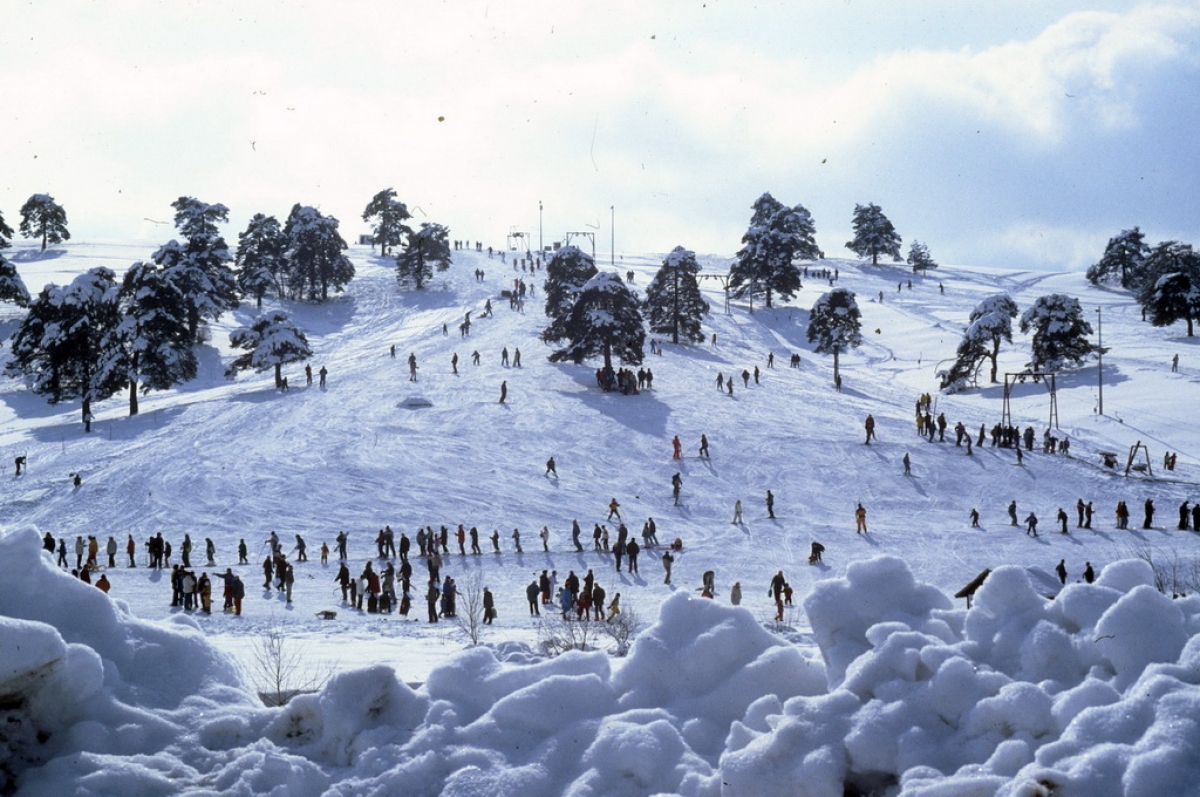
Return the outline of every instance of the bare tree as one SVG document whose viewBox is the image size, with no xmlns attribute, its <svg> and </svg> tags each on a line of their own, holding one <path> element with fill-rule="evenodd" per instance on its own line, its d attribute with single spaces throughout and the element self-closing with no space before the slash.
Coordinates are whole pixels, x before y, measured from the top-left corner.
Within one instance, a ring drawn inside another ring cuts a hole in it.
<svg viewBox="0 0 1200 797">
<path fill-rule="evenodd" d="M 282 623 L 272 616 L 266 629 L 260 634 L 252 651 L 251 679 L 259 689 L 258 693 L 265 706 L 283 706 L 297 694 L 319 691 L 329 679 L 330 672 L 314 670 L 306 661 L 305 648 L 288 636 Z"/>
<path fill-rule="evenodd" d="M 634 638 L 642 629 L 641 619 L 632 607 L 627 607 L 622 609 L 620 613 L 610 617 L 607 622 L 602 624 L 601 631 L 613 640 L 616 645 L 615 655 L 620 656 L 626 655 Z"/>
<path fill-rule="evenodd" d="M 606 622 L 583 619 L 575 619 L 569 612 L 567 615 L 551 614 L 544 616 L 538 626 L 538 644 L 541 651 L 550 656 L 556 656 L 571 650 L 594 650 L 599 637 L 605 633 Z"/>
<path fill-rule="evenodd" d="M 1146 562 L 1154 572 L 1155 586 L 1160 592 L 1174 598 L 1181 597 L 1200 590 L 1200 558 L 1195 557 L 1188 559 L 1183 558 L 1176 549 L 1172 548 L 1169 555 L 1157 556 L 1153 548 L 1146 542 L 1138 542 L 1128 545 L 1129 555 Z"/>
<path fill-rule="evenodd" d="M 485 629 L 485 613 L 483 603 L 484 586 L 482 573 L 477 569 L 465 577 L 461 584 L 457 584 L 456 611 L 456 622 L 458 627 L 467 637 L 471 645 L 479 645 Z"/>
</svg>

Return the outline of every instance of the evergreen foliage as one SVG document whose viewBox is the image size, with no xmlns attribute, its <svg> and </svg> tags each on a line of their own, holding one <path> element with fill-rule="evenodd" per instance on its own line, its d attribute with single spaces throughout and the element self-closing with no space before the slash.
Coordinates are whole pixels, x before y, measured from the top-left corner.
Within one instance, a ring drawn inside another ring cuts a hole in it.
<svg viewBox="0 0 1200 797">
<path fill-rule="evenodd" d="M 1020 313 L 1016 303 L 1006 294 L 997 294 L 983 299 L 970 314 L 968 326 L 958 347 L 955 361 L 950 369 L 941 373 L 943 389 L 955 391 L 963 389 L 981 361 L 988 358 L 991 362 L 990 382 L 997 383 L 998 353 L 1002 341 L 1012 342 L 1012 320 Z"/>
<path fill-rule="evenodd" d="M 1124 288 L 1133 289 L 1141 282 L 1145 262 L 1150 253 L 1150 248 L 1145 242 L 1145 235 L 1136 226 L 1129 230 L 1125 230 L 1108 241 L 1100 261 L 1087 268 L 1086 278 L 1094 285 L 1116 281 Z"/>
<path fill-rule="evenodd" d="M 181 197 L 171 205 L 176 209 L 175 226 L 185 239 L 184 244 L 172 239 L 151 257 L 162 268 L 164 277 L 171 282 L 184 298 L 187 305 L 188 333 L 193 342 L 198 339 L 201 320 L 217 320 L 221 314 L 238 306 L 238 292 L 235 274 L 229 265 L 232 259 L 227 245 L 216 225 L 228 219 L 228 208 L 221 204 L 208 204 L 191 197 Z"/>
<path fill-rule="evenodd" d="M 1200 287 L 1196 283 L 1192 274 L 1185 272 L 1171 272 L 1160 277 L 1151 292 L 1147 309 L 1150 322 L 1155 326 L 1169 326 L 1180 320 L 1185 320 L 1188 338 L 1194 336 L 1193 328 L 1194 320 L 1200 317 Z"/>
<path fill-rule="evenodd" d="M 433 223 L 422 223 L 419 230 L 409 235 L 403 251 L 396 256 L 397 279 L 402 284 L 407 284 L 419 290 L 433 277 L 434 271 L 446 271 L 451 263 L 451 251 L 448 238 L 449 231 L 444 225 Z"/>
<path fill-rule="evenodd" d="M 254 297 L 257 307 L 261 309 L 263 297 L 270 291 L 281 297 L 283 293 L 282 282 L 286 262 L 285 255 L 287 242 L 277 218 L 259 213 L 250 220 L 245 231 L 239 234 L 239 241 L 235 260 L 238 288 L 243 295 Z"/>
<path fill-rule="evenodd" d="M 0 214 L 0 251 L 11 246 L 11 240 L 14 234 L 13 229 L 5 222 L 2 211 Z"/>
<path fill-rule="evenodd" d="M 543 332 L 543 340 L 561 340 L 566 336 L 561 327 L 562 320 L 570 313 L 579 292 L 586 283 L 598 273 L 592 257 L 575 246 L 565 246 L 553 253 L 546 265 L 546 277 L 543 288 L 545 297 L 545 313 L 551 320 L 550 326 Z"/>
<path fill-rule="evenodd" d="M 883 213 L 880 207 L 872 203 L 865 205 L 856 204 L 853 220 L 854 238 L 845 245 L 860 257 L 870 257 L 873 265 L 877 265 L 879 255 L 890 255 L 896 262 L 901 260 L 900 250 L 901 238 L 890 221 Z"/>
<path fill-rule="evenodd" d="M 808 342 L 816 344 L 813 351 L 822 354 L 833 353 L 835 382 L 839 375 L 839 355 L 843 350 L 856 348 L 861 345 L 861 315 L 854 292 L 844 288 L 836 288 L 820 296 L 812 308 L 807 333 Z"/>
<path fill-rule="evenodd" d="M 11 341 L 12 357 L 5 367 L 11 377 L 23 377 L 27 385 L 34 393 L 47 396 L 51 404 L 74 398 L 82 398 L 82 418 L 89 419 L 91 401 L 106 399 L 122 386 L 122 381 L 115 374 L 100 367 L 105 338 L 119 323 L 118 288 L 114 273 L 109 268 L 99 267 L 79 275 L 67 286 L 47 285 L 30 305 L 28 313 Z"/>
<path fill-rule="evenodd" d="M 742 239 L 742 245 L 730 270 L 729 289 L 734 297 L 749 296 L 752 303 L 755 296 L 764 295 L 766 307 L 771 307 L 774 293 L 785 299 L 791 299 L 801 286 L 799 269 L 793 262 L 798 259 L 819 259 L 821 253 L 815 242 L 815 225 L 809 212 L 801 204 L 789 209 L 768 193 L 764 193 L 752 206 L 754 210 L 750 225 Z"/>
<path fill-rule="evenodd" d="M 1032 331 L 1032 359 L 1030 366 L 1041 371 L 1058 371 L 1065 367 L 1082 363 L 1096 349 L 1086 336 L 1092 333 L 1093 329 L 1084 317 L 1082 307 L 1077 299 L 1063 294 L 1051 294 L 1040 298 L 1021 316 L 1020 327 L 1023 334 Z"/>
<path fill-rule="evenodd" d="M 30 301 L 30 296 L 14 264 L 8 260 L 0 253 L 0 302 L 8 302 L 21 307 L 27 307 Z"/>
<path fill-rule="evenodd" d="M 157 265 L 138 261 L 125 272 L 117 298 L 120 316 L 118 324 L 103 338 L 100 368 L 114 380 L 129 385 L 129 415 L 138 414 L 138 391 L 165 390 L 196 377 L 197 360 L 188 326 L 188 302 L 179 289 Z"/>
<path fill-rule="evenodd" d="M 700 270 L 695 253 L 678 245 L 666 258 L 647 289 L 646 308 L 650 330 L 658 333 L 671 334 L 673 343 L 678 344 L 681 333 L 687 340 L 698 342 L 705 338 L 701 328 L 701 317 L 710 311 L 709 304 L 702 298 L 696 276 Z"/>
<path fill-rule="evenodd" d="M 70 239 L 65 211 L 49 194 L 35 194 L 29 198 L 20 210 L 22 218 L 19 229 L 25 238 L 41 238 L 41 250 L 45 251 L 49 243 L 58 244 Z"/>
<path fill-rule="evenodd" d="M 331 216 L 325 216 L 313 207 L 295 204 L 284 226 L 284 235 L 287 240 L 286 265 L 288 295 L 292 298 L 327 301 L 330 288 L 339 293 L 355 274 L 354 266 L 344 252 L 349 247 L 339 234 L 339 221 Z"/>
<path fill-rule="evenodd" d="M 612 372 L 612 358 L 615 354 L 624 364 L 638 365 L 643 361 L 645 333 L 638 299 L 615 272 L 603 272 L 595 275 L 583 286 L 570 310 L 561 320 L 561 337 L 543 337 L 550 342 L 568 341 L 568 345 L 553 352 L 548 358 L 553 362 L 569 360 L 578 364 L 588 357 L 603 355 L 605 372 Z"/>
<path fill-rule="evenodd" d="M 927 246 L 914 239 L 910 246 L 907 259 L 907 263 L 911 266 L 914 273 L 923 273 L 931 269 L 935 269 L 939 266 L 930 254 Z"/>
<path fill-rule="evenodd" d="M 412 231 L 405 223 L 411 216 L 405 204 L 397 200 L 395 189 L 387 188 L 375 195 L 362 214 L 363 221 L 369 222 L 374 220 L 372 242 L 380 246 L 380 256 L 386 256 L 390 248 L 402 245 L 405 239 Z"/>
<path fill-rule="evenodd" d="M 1191 245 L 1175 241 L 1164 241 L 1150 249 L 1138 272 L 1137 279 L 1130 285 L 1136 292 L 1138 300 L 1145 312 L 1149 313 L 1155 298 L 1155 292 L 1160 279 L 1168 274 L 1181 273 L 1189 275 L 1193 285 L 1200 285 L 1200 254 L 1194 251 Z"/>
<path fill-rule="evenodd" d="M 302 361 L 312 356 L 312 351 L 304 334 L 290 319 L 287 313 L 280 311 L 272 311 L 261 316 L 250 326 L 236 329 L 230 333 L 230 344 L 234 348 L 243 350 L 243 354 L 234 359 L 226 369 L 226 377 L 234 377 L 238 371 L 250 369 L 260 372 L 273 368 L 276 389 L 282 387 L 282 365 Z"/>
</svg>

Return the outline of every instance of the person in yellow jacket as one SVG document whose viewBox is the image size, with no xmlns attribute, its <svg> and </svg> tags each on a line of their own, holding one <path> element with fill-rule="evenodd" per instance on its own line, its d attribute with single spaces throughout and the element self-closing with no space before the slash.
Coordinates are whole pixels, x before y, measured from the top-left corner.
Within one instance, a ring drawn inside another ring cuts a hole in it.
<svg viewBox="0 0 1200 797">
<path fill-rule="evenodd" d="M 856 526 L 856 533 L 863 533 L 867 532 L 866 515 L 866 510 L 860 502 L 855 510 Z"/>
<path fill-rule="evenodd" d="M 608 614 L 608 620 L 610 621 L 617 615 L 621 613 L 619 605 L 620 597 L 620 593 L 616 593 L 609 605 L 607 610 Z"/>
</svg>

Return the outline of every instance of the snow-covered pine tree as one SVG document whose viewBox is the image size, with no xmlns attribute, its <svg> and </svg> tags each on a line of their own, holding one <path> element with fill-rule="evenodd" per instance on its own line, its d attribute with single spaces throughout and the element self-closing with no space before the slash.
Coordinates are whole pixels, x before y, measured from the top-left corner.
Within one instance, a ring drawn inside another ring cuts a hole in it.
<svg viewBox="0 0 1200 797">
<path fill-rule="evenodd" d="M 451 263 L 451 251 L 448 238 L 449 231 L 444 225 L 433 223 L 422 223 L 419 230 L 409 235 L 403 249 L 396 257 L 397 281 L 403 285 L 407 284 L 419 290 L 432 278 L 435 270 L 444 271 L 448 269 Z"/>
<path fill-rule="evenodd" d="M 286 263 L 285 259 L 286 241 L 281 226 L 275 217 L 257 213 L 250 221 L 245 231 L 239 234 L 239 241 L 235 259 L 238 287 L 243 295 L 255 297 L 256 307 L 261 308 L 263 298 L 268 291 L 273 291 L 278 295 L 282 295 L 281 278 Z"/>
<path fill-rule="evenodd" d="M 181 197 L 171 204 L 176 209 L 175 226 L 185 239 L 184 244 L 172 239 L 152 255 L 152 260 L 162 268 L 164 277 L 172 283 L 184 297 L 188 307 L 188 331 L 193 342 L 198 338 L 200 322 L 205 319 L 216 320 L 226 311 L 238 307 L 238 292 L 235 274 L 229 265 L 232 259 L 227 245 L 217 227 L 217 223 L 227 221 L 229 208 L 221 204 L 208 204 L 191 197 Z"/>
<path fill-rule="evenodd" d="M 273 368 L 276 389 L 282 387 L 282 365 L 302 361 L 311 357 L 312 351 L 304 334 L 290 319 L 287 313 L 282 311 L 271 311 L 259 317 L 252 325 L 233 330 L 230 335 L 230 345 L 245 352 L 232 361 L 225 371 L 227 377 L 234 377 L 238 371 L 250 369 L 260 372 Z"/>
<path fill-rule="evenodd" d="M 30 301 L 30 296 L 14 264 L 8 260 L 0 253 L 0 302 L 8 302 L 21 307 L 27 307 Z"/>
<path fill-rule="evenodd" d="M 11 242 L 14 232 L 10 226 L 6 223 L 2 212 L 0 212 L 0 251 L 11 246 Z"/>
<path fill-rule="evenodd" d="M 563 320 L 569 314 L 582 287 L 598 273 L 592 257 L 575 246 L 564 246 L 553 253 L 546 265 L 546 276 L 543 288 L 545 298 L 545 313 L 550 319 L 550 325 L 542 334 L 543 340 L 550 341 L 561 340 L 567 336 L 561 325 Z"/>
<path fill-rule="evenodd" d="M 1180 320 L 1185 320 L 1188 337 L 1193 337 L 1193 321 L 1200 317 L 1200 288 L 1194 283 L 1191 275 L 1185 272 L 1173 272 L 1160 276 L 1151 293 L 1147 311 L 1150 322 L 1155 326 L 1169 326 Z"/>
<path fill-rule="evenodd" d="M 1153 247 L 1142 264 L 1135 282 L 1130 286 L 1137 292 L 1137 298 L 1143 309 L 1144 318 L 1149 315 L 1155 296 L 1156 287 L 1162 277 L 1174 273 L 1183 273 L 1189 276 L 1193 285 L 1200 285 L 1200 253 L 1195 252 L 1191 245 L 1175 241 L 1164 241 Z"/>
<path fill-rule="evenodd" d="M 65 211 L 49 194 L 35 194 L 29 198 L 20 210 L 22 218 L 19 229 L 25 238 L 41 238 L 41 251 L 45 250 L 48 243 L 57 244 L 70 239 Z"/>
<path fill-rule="evenodd" d="M 354 276 L 355 269 L 348 257 L 343 254 L 348 244 L 340 237 L 338 220 L 331 216 L 324 216 L 316 208 L 295 204 L 284 226 L 284 234 L 287 240 L 287 268 L 289 296 L 294 299 L 327 300 L 330 288 L 339 293 Z"/>
<path fill-rule="evenodd" d="M 969 316 L 969 324 L 958 347 L 954 364 L 946 371 L 940 373 L 943 390 L 957 391 L 965 388 L 968 380 L 980 362 L 985 359 L 991 359 L 990 382 L 997 383 L 998 353 L 1002 341 L 1012 342 L 1012 320 L 1020 313 L 1016 304 L 1008 294 L 996 294 L 981 301 Z"/>
<path fill-rule="evenodd" d="M 907 259 L 907 263 L 911 266 L 914 273 L 923 273 L 931 269 L 935 269 L 939 266 L 930 254 L 927 246 L 914 239 L 911 243 Z"/>
<path fill-rule="evenodd" d="M 861 315 L 854 292 L 844 288 L 836 288 L 821 296 L 812 307 L 807 333 L 808 342 L 815 343 L 814 351 L 823 354 L 832 353 L 834 358 L 834 378 L 837 382 L 839 374 L 839 355 L 843 350 L 855 348 L 862 344 L 861 329 Z"/>
<path fill-rule="evenodd" d="M 808 210 L 801 205 L 790 208 L 782 204 L 769 193 L 764 193 L 752 206 L 754 210 L 750 225 L 742 239 L 742 245 L 730 270 L 729 289 L 734 297 L 749 296 L 751 303 L 756 295 L 764 295 L 766 307 L 771 307 L 773 294 L 777 293 L 781 298 L 791 299 L 801 286 L 799 269 L 793 262 L 798 259 L 818 259 L 821 253 L 815 242 L 815 225 Z"/>
<path fill-rule="evenodd" d="M 6 372 L 13 377 L 23 377 L 29 389 L 40 395 L 47 395 L 51 404 L 74 398 L 82 399 L 81 417 L 86 421 L 90 414 L 91 401 L 106 399 L 122 387 L 122 381 L 99 367 L 105 338 L 119 323 L 118 288 L 114 273 L 106 267 L 97 267 L 79 275 L 66 287 L 49 284 L 30 304 L 28 313 L 12 339 L 12 359 L 6 364 Z"/>
<path fill-rule="evenodd" d="M 363 221 L 369 222 L 374 220 L 372 242 L 380 246 L 380 256 L 386 256 L 390 248 L 402 245 L 405 239 L 412 231 L 405 223 L 411 216 L 405 204 L 396 199 L 396 191 L 390 187 L 377 193 L 366 207 L 362 215 Z"/>
<path fill-rule="evenodd" d="M 1117 281 L 1124 288 L 1133 289 L 1141 280 L 1141 274 L 1146 260 L 1150 253 L 1150 247 L 1145 242 L 1145 235 L 1136 226 L 1129 230 L 1125 230 L 1108 241 L 1101 259 L 1087 268 L 1086 277 L 1093 285 Z"/>
<path fill-rule="evenodd" d="M 136 262 L 126 271 L 118 295 L 120 322 L 104 338 L 99 365 L 102 371 L 129 385 L 129 415 L 138 414 L 138 391 L 165 390 L 196 377 L 197 359 L 188 329 L 188 302 L 173 282 L 154 263 Z"/>
<path fill-rule="evenodd" d="M 1032 355 L 1031 367 L 1045 371 L 1058 371 L 1067 366 L 1081 364 L 1096 348 L 1086 337 L 1092 333 L 1092 327 L 1084 317 L 1082 307 L 1077 299 L 1063 294 L 1052 294 L 1040 297 L 1021 317 L 1020 326 L 1022 333 L 1034 332 L 1031 343 Z"/>
<path fill-rule="evenodd" d="M 563 337 L 546 339 L 551 342 L 567 341 L 568 345 L 551 353 L 549 359 L 553 362 L 569 360 L 578 364 L 588 357 L 603 355 L 605 373 L 612 373 L 612 359 L 615 354 L 624 364 L 637 365 L 643 361 L 645 333 L 638 299 L 615 272 L 603 272 L 595 275 L 580 290 L 570 311 L 562 320 Z"/>
<path fill-rule="evenodd" d="M 879 255 L 890 255 L 896 262 L 901 260 L 900 250 L 901 238 L 890 221 L 883 213 L 880 207 L 872 203 L 866 205 L 856 204 L 853 219 L 854 238 L 845 245 L 860 257 L 870 257 L 873 265 L 877 265 Z"/>
<path fill-rule="evenodd" d="M 672 334 L 672 342 L 678 344 L 681 332 L 686 339 L 698 342 L 704 340 L 704 334 L 701 330 L 701 317 L 709 311 L 709 305 L 702 298 L 696 276 L 700 268 L 693 251 L 677 246 L 665 259 L 646 291 L 646 309 L 651 332 Z"/>
</svg>

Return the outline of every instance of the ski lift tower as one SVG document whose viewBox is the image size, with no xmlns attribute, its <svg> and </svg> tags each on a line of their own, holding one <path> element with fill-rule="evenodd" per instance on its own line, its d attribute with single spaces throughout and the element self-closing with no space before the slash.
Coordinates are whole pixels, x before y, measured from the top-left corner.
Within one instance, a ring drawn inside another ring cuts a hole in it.
<svg viewBox="0 0 1200 797">
<path fill-rule="evenodd" d="M 706 274 L 702 273 L 697 275 L 698 278 L 704 280 L 704 279 L 715 280 L 721 283 L 724 293 L 724 308 L 726 316 L 731 314 L 729 286 L 729 274 Z"/>
<path fill-rule="evenodd" d="M 523 250 L 528 254 L 530 251 L 531 237 L 529 232 L 519 231 L 515 226 L 510 228 L 506 241 L 509 251 L 522 251 L 518 244 L 523 244 Z"/>
<path fill-rule="evenodd" d="M 594 232 L 588 231 L 567 231 L 564 236 L 565 245 L 571 245 L 572 238 L 581 237 L 586 237 L 591 243 L 591 248 L 593 263 L 595 262 L 595 236 Z"/>
<path fill-rule="evenodd" d="M 1002 427 L 1007 428 L 1012 425 L 1012 421 L 1010 397 L 1013 385 L 1024 384 L 1028 378 L 1035 383 L 1042 382 L 1047 386 L 1049 397 L 1049 427 L 1059 429 L 1056 387 L 1056 372 L 1043 372 L 1027 371 L 1018 373 L 1006 372 L 1003 397 Z"/>
</svg>

